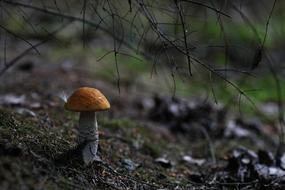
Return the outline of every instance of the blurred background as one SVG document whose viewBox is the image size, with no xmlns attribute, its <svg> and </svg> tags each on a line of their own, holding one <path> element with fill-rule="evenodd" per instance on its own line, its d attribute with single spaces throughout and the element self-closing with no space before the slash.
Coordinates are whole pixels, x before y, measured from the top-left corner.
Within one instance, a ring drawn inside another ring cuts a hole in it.
<svg viewBox="0 0 285 190">
<path fill-rule="evenodd" d="M 276 110 L 275 105 L 278 101 L 278 91 L 284 95 L 284 70 L 282 46 L 284 41 L 283 8 L 283 2 L 279 2 L 272 13 L 273 2 L 248 1 L 166 1 L 162 3 L 158 1 L 123 1 L 119 2 L 107 1 L 82 2 L 72 1 L 20 1 L 16 2 L 5 1 L 1 2 L 1 24 L 2 68 L 21 53 L 25 51 L 25 55 L 8 69 L 3 74 L 2 80 L 8 75 L 13 75 L 13 83 L 17 80 L 22 83 L 25 74 L 12 74 L 16 69 L 25 70 L 41 68 L 47 72 L 51 69 L 60 69 L 62 78 L 69 76 L 71 72 L 79 81 L 81 73 L 86 80 L 103 81 L 109 84 L 119 92 L 130 94 L 140 91 L 139 93 L 153 93 L 186 98 L 198 97 L 207 101 L 226 104 L 238 112 L 241 104 L 243 111 L 254 111 L 252 104 L 270 109 Z M 56 94 L 60 91 L 68 91 L 73 88 L 73 82 L 67 80 L 65 86 L 55 89 Z M 29 73 L 25 79 L 30 81 L 35 77 L 33 73 Z M 1 82 L 5 86 L 9 86 L 9 82 Z M 28 49 L 42 42 L 40 46 Z M 49 86 L 56 85 L 52 81 Z M 275 83 L 278 77 L 279 84 Z"/>
<path fill-rule="evenodd" d="M 91 86 L 100 89 L 110 101 L 112 106 L 111 112 L 102 113 L 102 118 L 117 119 L 131 119 L 152 127 L 161 127 L 163 135 L 165 128 L 179 135 L 186 135 L 179 142 L 181 147 L 190 142 L 194 142 L 201 137 L 200 132 L 193 133 L 189 131 L 202 126 L 214 140 L 214 147 L 221 150 L 217 155 L 222 155 L 233 147 L 242 144 L 255 150 L 269 148 L 274 152 L 283 140 L 285 79 L 284 50 L 285 44 L 284 1 L 237 0 L 233 1 L 213 0 L 209 1 L 173 0 L 158 1 L 154 0 L 124 0 L 120 1 L 108 0 L 96 1 L 54 0 L 50 1 L 38 0 L 20 0 L 16 1 L 2 0 L 0 4 L 0 104 L 2 108 L 12 110 L 25 117 L 37 117 L 39 123 L 48 126 L 60 126 L 68 119 L 76 122 L 75 115 L 63 111 L 63 97 L 68 97 L 74 89 L 84 86 Z M 208 147 L 204 143 L 192 147 L 198 156 L 213 156 L 213 154 L 201 152 L 201 147 Z M 229 139 L 219 143 L 220 137 Z M 72 123 L 66 123 L 67 128 Z M 229 147 L 223 147 L 228 142 Z"/>
</svg>

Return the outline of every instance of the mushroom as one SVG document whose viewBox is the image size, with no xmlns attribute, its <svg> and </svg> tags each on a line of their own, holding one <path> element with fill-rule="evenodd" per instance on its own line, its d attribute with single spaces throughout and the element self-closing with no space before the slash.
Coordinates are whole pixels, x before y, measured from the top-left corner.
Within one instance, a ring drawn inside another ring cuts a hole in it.
<svg viewBox="0 0 285 190">
<path fill-rule="evenodd" d="M 96 116 L 96 112 L 106 110 L 110 108 L 110 104 L 106 98 L 98 89 L 87 87 L 82 87 L 75 90 L 72 95 L 68 99 L 64 106 L 68 110 L 78 112 L 80 112 L 78 131 L 79 133 L 79 143 L 84 145 L 82 149 L 82 157 L 85 164 L 87 165 L 91 163 L 95 160 L 101 160 L 97 155 L 99 140 L 98 126 Z"/>
</svg>

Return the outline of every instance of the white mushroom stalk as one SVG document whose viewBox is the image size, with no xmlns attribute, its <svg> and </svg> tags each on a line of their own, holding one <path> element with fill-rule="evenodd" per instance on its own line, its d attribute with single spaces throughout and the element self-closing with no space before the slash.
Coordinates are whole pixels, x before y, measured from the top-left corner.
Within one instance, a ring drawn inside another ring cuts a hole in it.
<svg viewBox="0 0 285 190">
<path fill-rule="evenodd" d="M 91 112 L 84 111 L 86 112 L 80 112 L 79 124 L 78 128 L 79 136 L 79 143 L 82 144 L 84 143 L 85 145 L 82 151 L 82 155 L 84 163 L 87 164 L 91 163 L 95 160 L 100 160 L 98 156 L 97 155 L 98 146 L 99 142 L 99 136 L 97 120 L 95 112 Z"/>
</svg>

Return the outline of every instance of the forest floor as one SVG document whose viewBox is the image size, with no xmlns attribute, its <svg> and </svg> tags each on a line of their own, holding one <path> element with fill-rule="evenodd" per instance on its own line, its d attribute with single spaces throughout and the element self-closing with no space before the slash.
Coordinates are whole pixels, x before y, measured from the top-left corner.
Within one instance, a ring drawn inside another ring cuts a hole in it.
<svg viewBox="0 0 285 190">
<path fill-rule="evenodd" d="M 191 102 L 184 100 L 156 95 L 146 95 L 142 92 L 130 93 L 126 90 L 119 94 L 115 85 L 96 79 L 85 71 L 80 71 L 58 66 L 37 66 L 29 62 L 23 62 L 2 77 L 0 101 L 0 189 L 172 189 L 281 189 L 285 187 L 285 172 L 282 168 L 285 164 L 282 155 L 276 157 L 271 153 L 276 151 L 277 143 L 277 132 L 273 125 L 254 120 L 245 121 L 223 107 L 201 101 Z M 83 166 L 78 159 L 77 133 L 78 113 L 66 111 L 63 107 L 64 103 L 59 97 L 63 88 L 69 92 L 80 86 L 92 86 L 101 90 L 111 102 L 111 110 L 99 114 L 100 146 L 99 152 L 102 162 L 96 162 L 88 166 Z"/>
</svg>

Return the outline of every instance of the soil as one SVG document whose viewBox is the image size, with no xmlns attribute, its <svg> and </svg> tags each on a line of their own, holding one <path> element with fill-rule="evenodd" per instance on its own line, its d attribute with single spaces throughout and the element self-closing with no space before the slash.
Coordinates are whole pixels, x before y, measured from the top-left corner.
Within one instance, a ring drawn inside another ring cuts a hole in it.
<svg viewBox="0 0 285 190">
<path fill-rule="evenodd" d="M 234 175 L 226 174 L 222 175 L 228 165 L 230 151 L 239 146 L 243 146 L 256 151 L 261 147 L 273 151 L 276 144 L 276 131 L 269 127 L 266 133 L 258 134 L 247 128 L 253 136 L 236 137 L 234 133 L 228 137 L 224 135 L 228 115 L 224 115 L 218 126 L 209 129 L 205 123 L 218 123 L 215 119 L 219 110 L 210 105 L 210 109 L 206 109 L 202 106 L 192 111 L 196 119 L 187 120 L 171 112 L 164 118 L 165 109 L 170 105 L 185 105 L 186 103 L 181 100 L 174 101 L 170 98 L 160 97 L 161 101 L 168 102 L 165 108 L 159 107 L 155 109 L 144 100 L 155 100 L 155 96 L 138 92 L 131 94 L 123 90 L 119 94 L 116 85 L 96 78 L 86 71 L 75 69 L 66 70 L 59 66 L 48 66 L 44 63 L 22 66 L 28 62 L 22 62 L 20 67 L 15 67 L 3 76 L 0 91 L 2 99 L 5 95 L 7 101 L 1 101 L 0 120 L 0 189 L 225 189 L 260 188 L 267 184 L 254 181 L 243 181 Z M 78 113 L 66 111 L 63 107 L 64 102 L 59 98 L 63 90 L 68 93 L 80 86 L 93 86 L 101 90 L 110 100 L 112 107 L 110 111 L 99 114 L 100 142 L 100 147 L 99 151 L 102 162 L 95 162 L 87 167 L 80 162 L 80 147 L 77 143 L 77 135 Z M 231 182 L 227 178 L 231 178 Z"/>
</svg>

